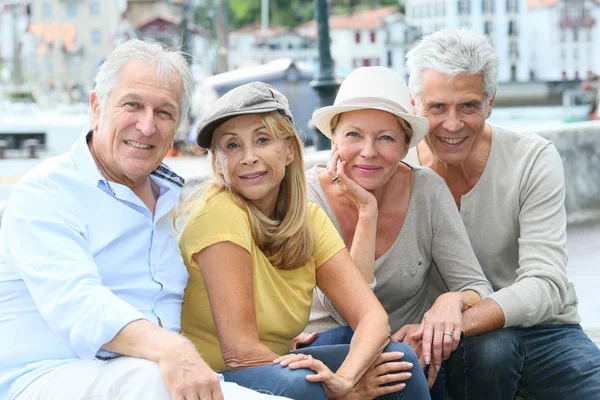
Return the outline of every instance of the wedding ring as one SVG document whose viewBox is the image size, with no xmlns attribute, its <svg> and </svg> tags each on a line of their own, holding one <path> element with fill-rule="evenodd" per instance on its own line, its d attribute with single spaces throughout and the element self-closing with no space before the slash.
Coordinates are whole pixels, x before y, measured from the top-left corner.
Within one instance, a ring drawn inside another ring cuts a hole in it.
<svg viewBox="0 0 600 400">
<path fill-rule="evenodd" d="M 307 355 L 308 358 L 312 360 L 313 358 L 313 356 L 309 354 L 310 355 Z"/>
<path fill-rule="evenodd" d="M 340 181 L 340 180 L 339 176 L 334 176 L 336 177 L 332 178 L 332 183 L 336 183 Z"/>
<path fill-rule="evenodd" d="M 452 339 L 454 334 L 454 333 L 453 329 L 452 331 L 444 333 L 444 335 L 447 335 L 451 337 Z"/>
</svg>

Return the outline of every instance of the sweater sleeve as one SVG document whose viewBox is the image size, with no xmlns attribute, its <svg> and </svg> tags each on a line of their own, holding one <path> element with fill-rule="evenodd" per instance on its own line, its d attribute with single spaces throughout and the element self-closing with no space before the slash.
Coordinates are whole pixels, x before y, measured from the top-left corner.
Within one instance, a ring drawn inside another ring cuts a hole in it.
<svg viewBox="0 0 600 400">
<path fill-rule="evenodd" d="M 568 281 L 566 274 L 567 253 L 566 248 L 566 215 L 564 205 L 565 194 L 564 173 L 561 159 L 554 145 L 550 143 L 539 152 L 529 172 L 522 177 L 520 193 L 520 209 L 518 217 L 520 232 L 518 241 L 519 249 L 519 266 L 515 283 L 494 293 L 490 297 L 499 304 L 505 314 L 505 327 L 514 326 L 532 326 L 552 318 L 562 312 L 567 297 Z"/>
<path fill-rule="evenodd" d="M 492 293 L 492 286 L 485 276 L 470 243 L 467 232 L 455 203 L 449 190 L 445 183 L 440 179 L 440 188 L 437 194 L 437 203 L 434 202 L 432 226 L 433 230 L 431 250 L 434 263 L 449 291 L 461 291 L 472 290 L 477 292 L 483 300 Z"/>
</svg>

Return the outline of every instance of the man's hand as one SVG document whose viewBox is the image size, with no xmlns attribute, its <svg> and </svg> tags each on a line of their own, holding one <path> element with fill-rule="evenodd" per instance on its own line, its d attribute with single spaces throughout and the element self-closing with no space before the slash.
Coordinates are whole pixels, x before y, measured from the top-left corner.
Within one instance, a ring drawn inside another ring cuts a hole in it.
<svg viewBox="0 0 600 400">
<path fill-rule="evenodd" d="M 409 345 L 415 352 L 419 360 L 422 369 L 425 369 L 426 365 L 427 365 L 423 357 L 422 352 L 422 345 L 421 340 L 417 340 L 413 338 L 414 333 L 418 332 L 420 328 L 420 324 L 409 324 L 404 326 L 390 337 L 391 341 L 402 342 Z"/>
<path fill-rule="evenodd" d="M 224 400 L 218 376 L 212 370 L 202 358 L 192 343 L 186 339 L 182 338 L 173 346 L 172 351 L 165 353 L 162 357 L 157 360 L 166 386 L 173 400 Z"/>
<path fill-rule="evenodd" d="M 382 353 L 362 377 L 352 390 L 348 398 L 354 400 L 370 400 L 391 393 L 397 392 L 402 390 L 406 387 L 405 383 L 399 381 L 406 381 L 412 377 L 412 373 L 408 372 L 414 365 L 409 362 L 400 361 L 405 355 L 399 352 Z"/>
<path fill-rule="evenodd" d="M 309 345 L 314 342 L 317 338 L 319 333 L 315 332 L 311 333 L 303 332 L 296 337 L 292 340 L 292 343 L 290 351 L 294 351 L 298 349 L 298 345 Z"/>
<path fill-rule="evenodd" d="M 159 366 L 164 382 L 174 400 L 222 400 L 223 398 L 218 377 L 201 357 L 192 342 L 177 333 L 171 332 L 144 319 L 134 321 L 125 326 L 112 340 L 101 347 L 105 350 L 128 356 L 147 359 L 156 362 Z"/>
<path fill-rule="evenodd" d="M 409 324 L 401 328 L 401 329 L 391 336 L 392 341 L 402 342 L 409 345 L 415 352 L 418 358 L 421 367 L 424 371 L 429 362 L 424 359 L 423 352 L 422 339 L 415 339 L 415 334 L 419 332 L 421 328 L 421 324 Z M 439 371 L 432 366 L 431 365 L 427 372 L 427 379 L 429 388 L 431 388 L 435 382 Z"/>
</svg>

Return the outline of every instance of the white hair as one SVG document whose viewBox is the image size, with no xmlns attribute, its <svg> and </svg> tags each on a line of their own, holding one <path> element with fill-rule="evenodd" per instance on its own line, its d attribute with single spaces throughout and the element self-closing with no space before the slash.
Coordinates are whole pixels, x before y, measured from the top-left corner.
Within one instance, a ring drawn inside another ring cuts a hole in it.
<svg viewBox="0 0 600 400">
<path fill-rule="evenodd" d="M 144 61 L 156 67 L 156 77 L 166 87 L 173 89 L 173 76 L 177 75 L 181 80 L 183 91 L 180 103 L 181 108 L 178 123 L 182 122 L 186 117 L 190 107 L 194 83 L 192 73 L 182 51 L 169 49 L 157 42 L 136 39 L 132 39 L 125 42 L 116 47 L 100 67 L 95 80 L 95 90 L 100 106 L 101 113 L 103 113 L 108 96 L 115 88 L 119 71 L 128 61 L 137 60 Z"/>
<path fill-rule="evenodd" d="M 498 66 L 499 61 L 494 49 L 485 35 L 468 29 L 446 29 L 424 36 L 418 44 L 406 54 L 406 64 L 409 74 L 408 88 L 414 98 L 419 97 L 423 88 L 422 77 L 423 71 L 432 70 L 454 77 L 463 74 L 481 74 L 483 78 L 483 90 L 489 100 L 496 94 L 497 84 Z"/>
</svg>

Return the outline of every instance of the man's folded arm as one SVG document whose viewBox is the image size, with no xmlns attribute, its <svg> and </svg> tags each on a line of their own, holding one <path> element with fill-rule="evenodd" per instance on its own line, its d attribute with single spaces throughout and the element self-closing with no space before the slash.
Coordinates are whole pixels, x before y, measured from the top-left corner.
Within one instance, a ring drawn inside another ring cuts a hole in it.
<svg viewBox="0 0 600 400">
<path fill-rule="evenodd" d="M 77 355 L 83 359 L 92 359 L 103 345 L 113 339 L 128 323 L 145 318 L 142 314 L 129 304 L 116 296 L 103 284 L 87 241 L 86 218 L 74 200 L 46 179 L 33 178 L 19 184 L 12 191 L 3 222 L 6 226 L 7 238 L 7 261 L 24 281 L 40 314 L 52 331 L 71 346 Z"/>
</svg>

